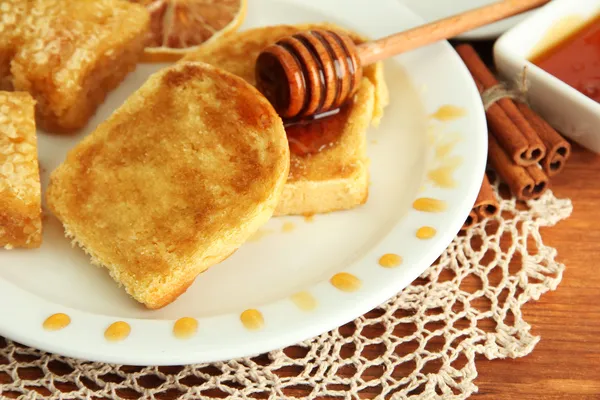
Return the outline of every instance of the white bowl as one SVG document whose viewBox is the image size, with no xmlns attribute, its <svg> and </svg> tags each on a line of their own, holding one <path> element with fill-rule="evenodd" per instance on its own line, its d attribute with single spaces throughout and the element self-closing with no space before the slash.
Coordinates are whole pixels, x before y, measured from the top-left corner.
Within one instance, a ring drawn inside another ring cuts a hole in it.
<svg viewBox="0 0 600 400">
<path fill-rule="evenodd" d="M 600 153 L 600 104 L 586 96 L 567 84 L 527 60 L 535 54 L 546 49 L 578 28 L 600 13 L 600 0 L 555 0 L 540 9 L 530 17 L 501 36 L 494 46 L 494 55 L 496 66 L 501 76 L 507 80 L 518 80 L 526 67 L 526 76 L 529 82 L 528 98 L 533 108 L 562 134 L 596 153 Z"/>
</svg>

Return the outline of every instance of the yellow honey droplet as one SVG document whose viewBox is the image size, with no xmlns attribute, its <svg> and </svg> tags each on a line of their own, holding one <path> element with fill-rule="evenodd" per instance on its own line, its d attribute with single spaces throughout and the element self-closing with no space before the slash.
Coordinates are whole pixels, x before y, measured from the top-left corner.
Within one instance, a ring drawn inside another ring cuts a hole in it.
<svg viewBox="0 0 600 400">
<path fill-rule="evenodd" d="M 313 213 L 308 213 L 310 214 L 305 214 L 304 217 L 305 222 L 306 222 L 310 223 L 314 221 L 314 218 L 315 214 Z"/>
<path fill-rule="evenodd" d="M 433 238 L 436 234 L 437 232 L 435 228 L 427 226 L 425 226 L 418 229 L 416 234 L 417 238 L 422 239 L 428 239 Z"/>
<path fill-rule="evenodd" d="M 418 211 L 434 213 L 445 211 L 447 206 L 445 202 L 441 200 L 430 198 L 417 198 L 413 203 L 413 208 Z"/>
<path fill-rule="evenodd" d="M 439 144 L 436 146 L 435 153 L 436 158 L 440 159 L 444 158 L 450 154 L 454 148 L 459 142 L 459 140 L 452 140 L 445 143 Z"/>
<path fill-rule="evenodd" d="M 198 324 L 197 320 L 193 318 L 189 317 L 185 317 L 178 319 L 175 323 L 173 327 L 173 333 L 177 338 L 182 339 L 186 339 L 191 337 L 197 332 Z"/>
<path fill-rule="evenodd" d="M 290 222 L 285 222 L 282 227 L 282 232 L 287 233 L 292 232 L 295 228 L 295 227 L 294 223 Z"/>
<path fill-rule="evenodd" d="M 317 301 L 311 293 L 305 291 L 296 293 L 291 296 L 291 300 L 295 303 L 297 307 L 304 311 L 310 311 L 314 310 L 317 306 Z"/>
<path fill-rule="evenodd" d="M 402 263 L 402 259 L 399 255 L 390 253 L 382 256 L 379 260 L 379 265 L 386 268 L 394 268 L 398 266 Z"/>
<path fill-rule="evenodd" d="M 53 331 L 60 330 L 64 328 L 70 324 L 71 320 L 69 316 L 63 313 L 58 313 L 50 316 L 45 320 L 43 324 L 43 328 L 49 331 Z"/>
<path fill-rule="evenodd" d="M 430 116 L 439 121 L 445 122 L 453 120 L 458 119 L 466 115 L 466 110 L 460 107 L 452 105 L 444 105 L 439 108 L 435 113 Z"/>
<path fill-rule="evenodd" d="M 106 340 L 115 342 L 123 340 L 127 338 L 131 332 L 131 328 L 129 324 L 123 321 L 117 321 L 110 325 L 106 330 L 104 334 Z"/>
<path fill-rule="evenodd" d="M 454 171 L 454 168 L 440 167 L 442 168 L 435 169 L 428 172 L 428 176 L 429 180 L 433 182 L 437 187 L 444 188 L 452 188 L 456 187 L 457 183 L 452 175 Z"/>
<path fill-rule="evenodd" d="M 359 290 L 362 284 L 359 278 L 349 273 L 343 272 L 335 274 L 330 280 L 330 283 L 336 288 L 345 292 L 353 292 Z"/>
<path fill-rule="evenodd" d="M 247 329 L 252 330 L 257 330 L 261 329 L 264 325 L 264 320 L 263 316 L 261 312 L 255 309 L 248 309 L 241 313 L 240 318 L 241 322 Z"/>
</svg>

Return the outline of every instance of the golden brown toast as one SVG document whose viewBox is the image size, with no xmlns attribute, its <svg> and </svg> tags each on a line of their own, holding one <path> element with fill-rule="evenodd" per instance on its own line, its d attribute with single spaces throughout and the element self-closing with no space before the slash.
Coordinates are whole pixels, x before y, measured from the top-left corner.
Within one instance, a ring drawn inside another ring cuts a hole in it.
<svg viewBox="0 0 600 400">
<path fill-rule="evenodd" d="M 290 174 L 275 215 L 322 213 L 331 211 L 349 209 L 364 203 L 368 196 L 368 161 L 366 155 L 366 132 L 371 122 L 374 126 L 378 124 L 389 101 L 388 90 L 384 80 L 382 63 L 377 63 L 364 68 L 364 76 L 359 89 L 353 100 L 338 115 L 324 120 L 311 128 L 318 130 L 326 141 L 319 145 L 320 150 L 314 154 L 303 155 L 296 151 L 291 152 Z M 331 24 L 308 24 L 294 26 L 286 25 L 268 26 L 235 33 L 229 36 L 203 46 L 198 51 L 186 56 L 184 60 L 195 60 L 210 63 L 237 75 L 254 85 L 255 81 L 254 70 L 256 58 L 262 49 L 282 37 L 308 29 L 323 28 L 341 31 L 349 35 L 358 43 L 364 41 L 359 35 Z M 293 130 L 302 130 L 297 128 L 286 128 L 292 150 L 304 145 Z"/>
<path fill-rule="evenodd" d="M 0 40 L 0 87 L 8 88 L 12 85 L 17 90 L 30 92 L 37 101 L 36 107 L 38 123 L 43 129 L 56 132 L 70 132 L 83 127 L 109 92 L 113 90 L 135 66 L 143 51 L 144 41 L 149 25 L 149 14 L 143 6 L 122 0 L 12 0 L 1 5 L 13 3 L 6 12 L 2 11 L 2 20 L 19 21 L 4 43 Z"/>
<path fill-rule="evenodd" d="M 0 92 L 0 246 L 9 249 L 18 247 L 33 248 L 39 247 L 42 241 L 41 196 L 35 119 L 34 114 L 35 101 L 29 94 L 20 92 Z"/>
<path fill-rule="evenodd" d="M 271 217 L 278 202 L 289 170 L 289 149 L 282 121 L 267 100 L 253 87 L 238 77 L 204 63 L 179 63 L 155 74 L 106 121 L 68 153 L 67 160 L 52 173 L 47 198 L 50 208 L 63 223 L 67 234 L 90 254 L 94 263 L 107 267 L 111 275 L 136 300 L 153 309 L 163 307 L 182 294 L 200 273 L 229 256 Z"/>
<path fill-rule="evenodd" d="M 23 20 L 26 16 L 30 7 L 30 1 L 24 0 L 3 0 L 0 4 L 1 9 L 0 12 L 0 90 L 12 90 L 12 80 L 10 72 L 10 64 L 13 57 L 19 44 L 23 38 L 22 32 Z"/>
</svg>

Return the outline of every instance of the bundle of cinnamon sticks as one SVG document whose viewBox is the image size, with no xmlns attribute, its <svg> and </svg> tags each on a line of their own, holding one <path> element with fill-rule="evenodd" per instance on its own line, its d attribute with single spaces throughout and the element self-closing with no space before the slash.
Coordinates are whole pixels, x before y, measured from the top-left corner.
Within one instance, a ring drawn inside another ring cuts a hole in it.
<svg viewBox="0 0 600 400">
<path fill-rule="evenodd" d="M 540 198 L 549 187 L 549 178 L 558 174 L 564 167 L 571 153 L 570 143 L 526 104 L 506 97 L 487 105 L 486 114 L 488 125 L 488 163 L 508 186 L 511 192 L 517 199 L 525 201 Z M 501 84 L 488 68 L 472 46 L 464 44 L 455 48 L 469 70 L 481 94 Z M 499 205 L 486 175 L 479 195 L 471 213 L 462 229 L 468 229 L 482 219 L 491 217 L 499 213 Z"/>
</svg>

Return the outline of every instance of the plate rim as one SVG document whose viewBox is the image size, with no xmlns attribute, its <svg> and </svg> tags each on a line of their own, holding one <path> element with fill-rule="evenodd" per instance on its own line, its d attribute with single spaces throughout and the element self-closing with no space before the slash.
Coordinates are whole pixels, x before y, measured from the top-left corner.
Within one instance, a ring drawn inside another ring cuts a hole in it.
<svg viewBox="0 0 600 400">
<path fill-rule="evenodd" d="M 234 337 L 241 334 L 251 338 L 251 347 L 239 340 L 231 342 L 227 346 L 215 348 L 207 336 L 198 335 L 188 340 L 173 340 L 171 328 L 176 319 L 166 319 L 120 318 L 134 328 L 127 340 L 115 343 L 106 343 L 102 335 L 107 326 L 119 319 L 114 317 L 75 309 L 48 301 L 0 277 L 0 298 L 9 303 L 11 296 L 19 296 L 26 300 L 27 318 L 22 315 L 22 307 L 7 307 L 0 322 L 0 335 L 31 347 L 68 357 L 90 361 L 134 365 L 180 365 L 221 361 L 260 354 L 307 340 L 336 328 L 362 315 L 385 302 L 407 286 L 426 270 L 454 239 L 477 197 L 487 158 L 487 127 L 483 105 L 476 102 L 472 105 L 474 130 L 481 134 L 469 144 L 475 147 L 469 166 L 470 179 L 461 201 L 455 208 L 451 220 L 427 246 L 428 250 L 421 255 L 418 261 L 403 271 L 401 281 L 386 286 L 377 291 L 358 294 L 351 301 L 344 292 L 335 291 L 327 280 L 310 287 L 311 292 L 316 294 L 325 293 L 331 298 L 345 299 L 347 303 L 344 309 L 326 318 L 320 317 L 325 311 L 321 310 L 309 315 L 309 320 L 320 318 L 320 322 L 302 330 L 272 328 L 279 323 L 290 323 L 283 317 L 293 305 L 288 297 L 260 306 L 266 320 L 275 322 L 256 332 L 246 330 L 239 321 L 238 314 L 231 313 L 197 319 L 201 327 L 213 324 L 230 329 L 226 337 Z M 42 323 L 49 315 L 58 312 L 65 313 L 72 317 L 68 329 L 52 332 L 42 331 Z M 432 45 L 444 50 L 465 78 L 471 76 L 457 54 L 448 42 Z M 323 11 L 325 4 L 337 4 L 335 0 L 269 0 L 280 2 L 286 2 Z M 415 23 L 423 23 L 422 19 L 396 0 L 382 0 L 396 7 Z M 464 92 L 470 96 L 479 96 L 475 84 L 466 78 Z M 153 342 L 148 345 L 144 332 L 152 333 Z M 75 335 L 78 331 L 94 333 L 85 337 Z M 403 216 L 393 229 L 398 228 L 407 217 Z M 353 264 L 364 263 L 365 255 Z M 152 353 L 145 352 L 149 347 L 154 348 Z M 351 266 L 344 271 L 352 270 Z"/>
</svg>

